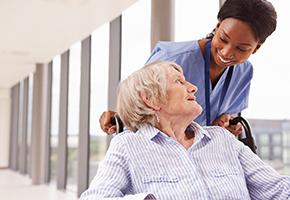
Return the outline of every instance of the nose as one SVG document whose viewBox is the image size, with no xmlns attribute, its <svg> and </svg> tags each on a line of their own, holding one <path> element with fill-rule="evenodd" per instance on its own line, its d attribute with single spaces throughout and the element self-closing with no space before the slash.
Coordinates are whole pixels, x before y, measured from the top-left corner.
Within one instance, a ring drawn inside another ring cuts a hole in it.
<svg viewBox="0 0 290 200">
<path fill-rule="evenodd" d="M 234 57 L 233 53 L 234 55 L 231 45 L 227 44 L 228 45 L 224 45 L 221 50 L 222 51 L 220 51 L 222 55 L 224 58 L 225 59 L 232 59 Z"/>
<path fill-rule="evenodd" d="M 188 82 L 187 83 L 188 87 L 187 90 L 190 94 L 191 93 L 195 94 L 197 92 L 198 88 L 194 85 Z"/>
</svg>

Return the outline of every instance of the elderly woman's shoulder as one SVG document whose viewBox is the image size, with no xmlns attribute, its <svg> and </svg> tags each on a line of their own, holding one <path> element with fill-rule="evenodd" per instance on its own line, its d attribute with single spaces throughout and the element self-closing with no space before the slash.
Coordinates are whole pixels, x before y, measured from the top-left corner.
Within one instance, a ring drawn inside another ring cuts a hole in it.
<svg viewBox="0 0 290 200">
<path fill-rule="evenodd" d="M 205 126 L 203 127 L 206 132 L 212 137 L 216 137 L 231 138 L 235 136 L 231 133 L 231 132 L 224 128 L 219 126 Z"/>
<path fill-rule="evenodd" d="M 131 140 L 138 137 L 138 134 L 128 129 L 125 129 L 123 132 L 119 133 L 113 137 L 114 140 L 125 141 L 129 139 Z"/>
</svg>

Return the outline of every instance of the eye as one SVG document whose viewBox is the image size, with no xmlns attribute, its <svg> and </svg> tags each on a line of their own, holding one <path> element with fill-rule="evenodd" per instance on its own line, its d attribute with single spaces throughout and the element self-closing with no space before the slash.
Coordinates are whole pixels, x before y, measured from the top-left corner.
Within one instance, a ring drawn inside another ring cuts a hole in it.
<svg viewBox="0 0 290 200">
<path fill-rule="evenodd" d="M 241 52 L 246 52 L 248 50 L 241 47 L 237 47 L 237 49 Z"/>
<path fill-rule="evenodd" d="M 177 79 L 175 82 L 179 84 L 183 84 L 184 83 L 181 79 Z"/>
<path fill-rule="evenodd" d="M 227 43 L 227 40 L 223 37 L 218 38 L 222 41 L 222 42 Z"/>
</svg>

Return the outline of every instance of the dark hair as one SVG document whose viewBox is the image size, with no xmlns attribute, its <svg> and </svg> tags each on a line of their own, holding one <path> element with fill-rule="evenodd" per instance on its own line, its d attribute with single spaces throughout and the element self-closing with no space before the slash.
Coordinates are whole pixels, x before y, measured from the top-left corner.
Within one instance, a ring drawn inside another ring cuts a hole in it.
<svg viewBox="0 0 290 200">
<path fill-rule="evenodd" d="M 271 3 L 265 0 L 226 0 L 222 6 L 217 16 L 219 21 L 222 21 L 227 18 L 235 18 L 247 23 L 251 28 L 255 34 L 259 42 L 263 43 L 269 35 L 270 35 L 275 31 L 277 22 L 277 15 L 275 9 Z"/>
</svg>

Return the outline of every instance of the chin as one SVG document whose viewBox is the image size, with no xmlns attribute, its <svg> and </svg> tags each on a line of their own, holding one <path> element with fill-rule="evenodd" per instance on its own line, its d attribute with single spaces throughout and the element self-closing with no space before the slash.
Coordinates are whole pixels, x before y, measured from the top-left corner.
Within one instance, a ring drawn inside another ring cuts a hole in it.
<svg viewBox="0 0 290 200">
<path fill-rule="evenodd" d="M 195 108 L 196 112 L 197 111 L 200 115 L 203 110 L 201 106 L 199 106 L 201 105 L 197 103 L 196 107 Z"/>
<path fill-rule="evenodd" d="M 192 114 L 192 119 L 194 120 L 201 114 L 203 109 L 201 107 L 200 105 L 198 109 L 196 108 L 195 108 L 193 113 Z"/>
<path fill-rule="evenodd" d="M 198 117 L 202 112 L 203 110 L 201 106 L 199 104 L 199 108 L 200 109 L 196 110 L 196 115 L 194 119 Z"/>
</svg>

